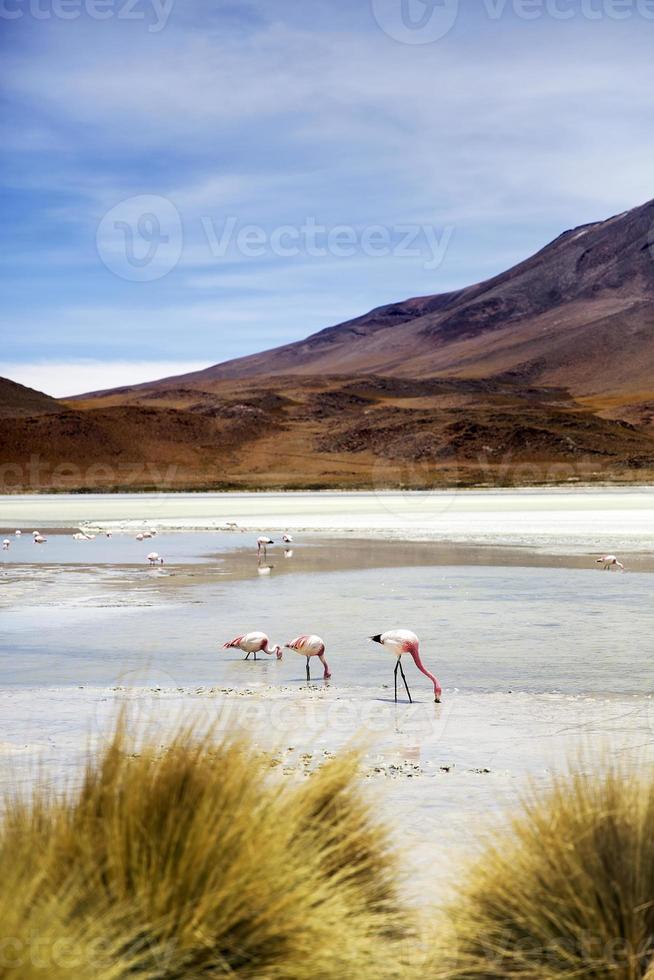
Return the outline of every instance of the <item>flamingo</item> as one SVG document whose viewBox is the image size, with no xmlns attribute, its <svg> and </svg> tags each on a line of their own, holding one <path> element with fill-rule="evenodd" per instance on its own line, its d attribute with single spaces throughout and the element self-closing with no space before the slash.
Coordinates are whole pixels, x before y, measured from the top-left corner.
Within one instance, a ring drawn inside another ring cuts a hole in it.
<svg viewBox="0 0 654 980">
<path fill-rule="evenodd" d="M 36 532 L 33 539 L 35 543 L 39 544 L 47 542 L 47 538 L 40 534 L 41 533 Z"/>
<path fill-rule="evenodd" d="M 237 522 L 226 522 L 226 527 L 232 530 L 236 529 L 238 526 Z"/>
<path fill-rule="evenodd" d="M 278 660 L 281 660 L 283 652 L 281 647 L 277 644 L 271 647 L 269 637 L 263 632 L 257 631 L 253 631 L 246 634 L 238 636 L 232 640 L 223 644 L 223 649 L 238 648 L 247 653 L 245 659 L 246 661 L 253 652 L 255 662 L 257 658 L 257 652 L 263 652 L 269 655 L 275 654 Z"/>
<path fill-rule="evenodd" d="M 292 548 L 288 548 L 284 550 L 284 557 L 285 559 L 289 559 L 293 557 L 293 553 L 294 553 Z"/>
<path fill-rule="evenodd" d="M 22 535 L 22 531 L 18 529 L 14 532 L 16 537 L 20 537 Z"/>
<path fill-rule="evenodd" d="M 162 565 L 164 564 L 164 560 L 158 553 L 153 551 L 147 555 L 147 559 L 151 566 L 158 564 Z"/>
<path fill-rule="evenodd" d="M 603 564 L 605 571 L 609 571 L 612 567 L 618 567 L 624 572 L 625 568 L 624 564 L 618 560 L 618 558 L 614 555 L 605 555 L 597 559 L 597 563 Z"/>
<path fill-rule="evenodd" d="M 265 559 L 267 551 L 266 550 L 268 545 L 274 544 L 274 541 L 268 537 L 262 536 L 257 539 L 257 552 L 260 556 L 262 552 Z"/>
<path fill-rule="evenodd" d="M 40 532 L 35 530 L 35 531 L 32 532 L 33 539 L 34 537 L 35 539 L 40 536 Z"/>
<path fill-rule="evenodd" d="M 136 536 L 136 540 L 139 541 L 140 541 L 144 540 L 144 536 L 142 533 L 138 533 Z"/>
<path fill-rule="evenodd" d="M 291 649 L 301 655 L 306 657 L 306 673 L 307 681 L 310 681 L 310 658 L 314 656 L 318 657 L 324 668 L 324 679 L 328 679 L 332 676 L 328 665 L 324 655 L 325 645 L 322 639 L 316 635 L 301 635 L 285 645 L 287 649 Z"/>
<path fill-rule="evenodd" d="M 419 670 L 431 680 L 434 688 L 435 702 L 439 703 L 441 699 L 442 689 L 438 680 L 430 671 L 426 669 L 421 660 L 418 637 L 412 631 L 401 629 L 396 629 L 372 636 L 371 640 L 381 645 L 397 658 L 394 674 L 395 686 L 395 700 L 397 704 L 397 673 L 399 668 L 411 704 L 412 699 L 401 663 L 401 657 L 405 654 L 409 654 Z"/>
<path fill-rule="evenodd" d="M 293 542 L 293 538 L 291 535 L 287 534 L 283 534 L 282 536 L 282 540 L 284 543 L 289 544 Z"/>
<path fill-rule="evenodd" d="M 10 546 L 11 543 L 9 539 L 4 539 L 3 542 L 2 546 L 5 551 L 9 550 Z"/>
</svg>

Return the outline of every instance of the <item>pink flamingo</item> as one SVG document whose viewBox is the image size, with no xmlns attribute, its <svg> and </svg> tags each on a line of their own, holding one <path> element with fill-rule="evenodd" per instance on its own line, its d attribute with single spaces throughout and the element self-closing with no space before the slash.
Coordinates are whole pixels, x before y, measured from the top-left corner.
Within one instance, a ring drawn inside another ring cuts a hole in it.
<svg viewBox="0 0 654 980">
<path fill-rule="evenodd" d="M 260 557 L 263 552 L 263 557 L 266 558 L 266 550 L 268 545 L 274 544 L 274 541 L 268 537 L 262 536 L 257 539 L 257 553 Z"/>
<path fill-rule="evenodd" d="M 289 649 L 291 649 L 299 654 L 306 657 L 306 673 L 307 681 L 310 681 L 310 658 L 315 655 L 321 662 L 324 668 L 324 679 L 328 679 L 332 676 L 327 662 L 324 656 L 325 645 L 322 639 L 316 635 L 302 635 L 284 645 Z"/>
<path fill-rule="evenodd" d="M 418 637 L 411 630 L 397 629 L 369 637 L 373 641 L 380 644 L 397 658 L 394 674 L 395 688 L 395 700 L 397 704 L 397 673 L 399 668 L 407 693 L 410 704 L 412 699 L 401 663 L 401 657 L 405 654 L 410 654 L 417 668 L 431 680 L 434 688 L 435 702 L 440 704 L 442 689 L 438 679 L 423 665 L 420 654 Z"/>
<path fill-rule="evenodd" d="M 223 644 L 223 649 L 234 648 L 238 648 L 247 653 L 245 659 L 246 661 L 253 652 L 255 662 L 257 658 L 257 652 L 263 652 L 269 655 L 275 654 L 278 660 L 281 660 L 283 651 L 281 647 L 277 644 L 271 647 L 269 637 L 263 632 L 257 631 L 253 631 L 246 634 L 238 636 L 232 640 Z"/>
<path fill-rule="evenodd" d="M 609 571 L 612 567 L 618 567 L 624 572 L 625 568 L 624 564 L 619 561 L 615 555 L 605 555 L 597 559 L 597 563 L 603 564 L 605 571 Z"/>
<path fill-rule="evenodd" d="M 293 541 L 293 537 L 286 533 L 282 535 L 282 541 L 287 544 L 292 543 Z"/>
<path fill-rule="evenodd" d="M 147 559 L 151 566 L 154 566 L 158 564 L 162 565 L 164 564 L 164 560 L 158 553 L 153 551 L 147 555 Z"/>
</svg>

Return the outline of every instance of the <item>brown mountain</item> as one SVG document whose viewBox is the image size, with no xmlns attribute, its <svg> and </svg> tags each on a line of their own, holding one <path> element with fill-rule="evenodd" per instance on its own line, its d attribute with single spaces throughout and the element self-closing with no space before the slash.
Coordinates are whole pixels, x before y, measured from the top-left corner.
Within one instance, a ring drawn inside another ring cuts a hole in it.
<svg viewBox="0 0 654 980">
<path fill-rule="evenodd" d="M 119 472 L 120 464 L 173 466 L 165 482 L 177 486 L 245 485 L 266 486 L 402 485 L 421 486 L 448 483 L 498 483 L 600 479 L 652 479 L 654 467 L 654 201 L 613 218 L 566 232 L 531 258 L 493 279 L 455 292 L 411 299 L 316 333 L 303 341 L 175 378 L 70 399 L 39 436 L 43 442 L 112 466 L 111 486 L 128 485 Z M 142 475 L 135 484 L 153 482 Z M 23 452 L 30 440 L 22 433 Z"/>
<path fill-rule="evenodd" d="M 654 201 L 621 215 L 568 231 L 528 260 L 490 280 L 458 291 L 413 299 L 379 308 L 348 322 L 322 330 L 303 341 L 214 366 L 199 372 L 142 386 L 141 391 L 181 385 L 206 388 L 214 382 L 265 375 L 376 374 L 413 378 L 440 377 L 514 379 L 520 383 L 565 387 L 575 394 L 624 395 L 654 391 Z"/>
<path fill-rule="evenodd" d="M 5 378 L 0 378 L 0 420 L 60 412 L 62 407 L 55 399 L 43 393 L 27 387 Z"/>
</svg>

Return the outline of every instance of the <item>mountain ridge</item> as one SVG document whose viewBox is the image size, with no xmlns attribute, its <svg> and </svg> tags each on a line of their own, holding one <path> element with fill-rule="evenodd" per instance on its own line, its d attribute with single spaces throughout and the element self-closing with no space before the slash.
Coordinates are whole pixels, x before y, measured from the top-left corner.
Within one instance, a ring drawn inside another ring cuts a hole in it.
<svg viewBox="0 0 654 980">
<path fill-rule="evenodd" d="M 44 459 L 46 468 L 38 486 L 72 489 L 218 489 L 491 486 L 545 483 L 654 481 L 654 200 L 611 218 L 568 229 L 529 258 L 488 280 L 446 293 L 407 298 L 313 333 L 303 340 L 187 374 L 89 394 L 32 406 L 39 415 L 12 418 L 0 431 L 0 450 L 5 460 Z"/>
</svg>

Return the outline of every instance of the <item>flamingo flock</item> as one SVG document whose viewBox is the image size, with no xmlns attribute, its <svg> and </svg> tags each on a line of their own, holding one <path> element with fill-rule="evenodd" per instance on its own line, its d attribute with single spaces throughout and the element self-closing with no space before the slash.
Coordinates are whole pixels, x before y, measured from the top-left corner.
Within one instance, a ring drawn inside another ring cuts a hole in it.
<svg viewBox="0 0 654 980">
<path fill-rule="evenodd" d="M 323 680 L 330 680 L 332 674 L 325 656 L 325 641 L 317 634 L 302 634 L 282 646 L 271 642 L 268 635 L 262 631 L 255 630 L 242 634 L 223 644 L 223 649 L 237 648 L 244 652 L 246 661 L 252 655 L 255 662 L 259 653 L 275 657 L 277 661 L 283 660 L 283 650 L 288 649 L 305 659 L 307 683 L 311 681 L 311 659 L 317 659 L 323 668 Z M 410 658 L 419 672 L 428 678 L 432 685 L 435 703 L 440 703 L 442 696 L 442 688 L 438 679 L 424 664 L 421 657 L 419 637 L 409 629 L 393 629 L 370 636 L 369 640 L 377 644 L 395 658 L 394 679 L 394 700 L 398 703 L 398 672 L 402 680 L 409 703 L 414 703 L 402 663 L 402 657 Z M 267 557 L 267 548 L 276 542 L 265 534 L 256 539 L 259 574 L 270 573 L 271 565 L 261 566 L 261 559 Z M 625 572 L 625 565 L 613 554 L 605 554 L 595 560 L 606 572 L 615 568 Z M 147 556 L 147 561 L 151 567 L 162 566 L 165 560 L 157 551 L 151 551 Z M 93 541 L 96 536 L 83 528 L 72 534 L 75 541 Z M 152 529 L 146 529 L 135 534 L 137 542 L 152 539 L 157 533 Z M 32 536 L 33 542 L 40 545 L 48 540 L 40 531 L 34 530 Z M 284 545 L 293 544 L 293 537 L 288 533 L 283 533 L 280 538 Z M 11 546 L 11 539 L 4 538 L 1 550 L 8 551 Z M 228 522 L 226 526 L 232 531 L 239 527 L 235 522 Z M 284 557 L 292 557 L 293 549 L 287 547 L 284 551 Z M 22 536 L 22 530 L 16 528 L 14 535 L 17 540 Z M 105 531 L 106 537 L 111 538 L 112 532 Z"/>
<path fill-rule="evenodd" d="M 404 684 L 409 702 L 413 702 L 404 671 L 401 664 L 401 657 L 406 654 L 412 658 L 419 671 L 429 678 L 432 683 L 435 703 L 441 703 L 442 689 L 439 681 L 423 664 L 420 654 L 420 642 L 415 633 L 404 629 L 395 629 L 369 638 L 379 644 L 396 658 L 395 676 L 395 704 L 398 700 L 397 675 L 399 668 Z M 317 634 L 303 634 L 283 645 L 305 659 L 307 684 L 311 681 L 310 664 L 311 658 L 317 658 L 323 666 L 323 679 L 328 680 L 333 676 L 325 656 L 325 641 Z M 258 652 L 276 656 L 279 662 L 283 657 L 283 649 L 279 644 L 271 645 L 268 635 L 261 631 L 251 631 L 224 643 L 223 649 L 237 648 L 246 653 L 245 660 L 253 653 L 256 662 Z"/>
</svg>

